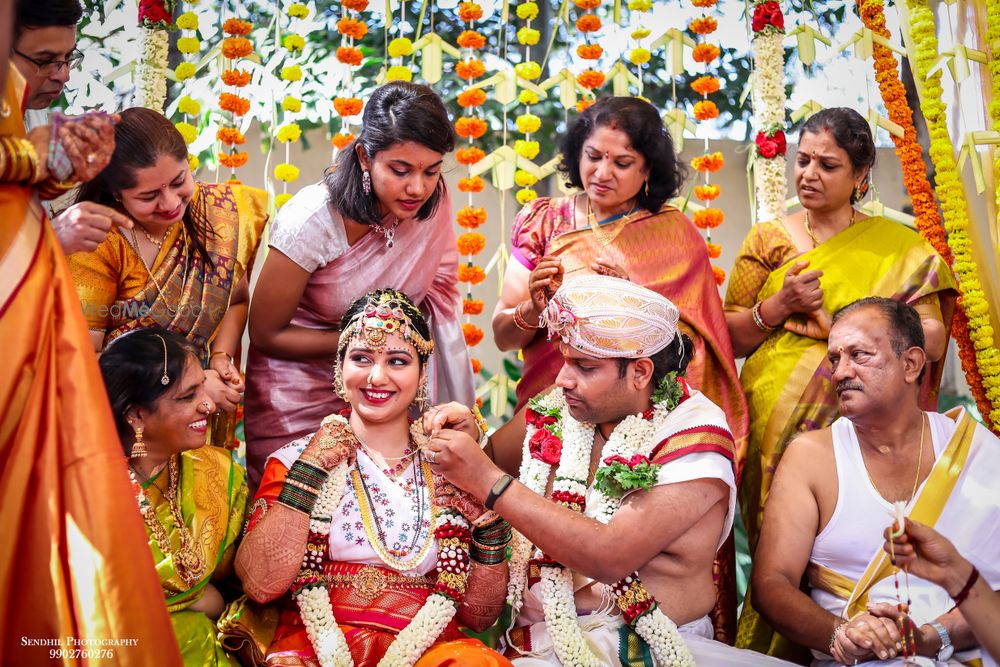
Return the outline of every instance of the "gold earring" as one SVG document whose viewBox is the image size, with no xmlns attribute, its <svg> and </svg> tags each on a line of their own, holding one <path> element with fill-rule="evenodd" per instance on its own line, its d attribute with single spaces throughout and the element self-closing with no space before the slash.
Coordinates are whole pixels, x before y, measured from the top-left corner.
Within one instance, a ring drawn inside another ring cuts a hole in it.
<svg viewBox="0 0 1000 667">
<path fill-rule="evenodd" d="M 421 412 L 425 411 L 429 405 L 428 386 L 426 375 L 419 387 L 414 399 L 413 403 L 418 409 Z"/>
<path fill-rule="evenodd" d="M 343 400 L 347 401 L 347 393 L 343 381 L 342 371 L 340 363 L 335 364 L 335 369 L 333 387 L 336 394 Z"/>
<path fill-rule="evenodd" d="M 134 427 L 134 432 L 135 440 L 130 453 L 130 458 L 141 458 L 147 456 L 147 449 L 143 439 L 143 434 L 144 428 L 140 426 L 138 427 Z"/>
</svg>

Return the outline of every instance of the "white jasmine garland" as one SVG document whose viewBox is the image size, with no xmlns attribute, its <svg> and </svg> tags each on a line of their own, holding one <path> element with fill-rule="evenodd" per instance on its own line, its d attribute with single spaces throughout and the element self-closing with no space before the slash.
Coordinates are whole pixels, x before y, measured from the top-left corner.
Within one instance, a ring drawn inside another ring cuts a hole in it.
<svg viewBox="0 0 1000 667">
<path fill-rule="evenodd" d="M 142 27 L 142 52 L 134 74 L 136 85 L 133 104 L 151 109 L 162 113 L 166 97 L 166 85 L 165 72 L 168 61 L 168 38 L 166 29 L 158 28 Z"/>
<path fill-rule="evenodd" d="M 755 34 L 752 41 L 754 64 L 752 79 L 754 127 L 760 132 L 770 133 L 785 127 L 784 53 L 782 44 L 784 32 L 768 29 Z M 780 219 L 784 214 L 787 187 L 785 173 L 785 156 L 779 155 L 769 159 L 757 154 L 754 160 L 754 182 L 758 221 Z"/>
</svg>

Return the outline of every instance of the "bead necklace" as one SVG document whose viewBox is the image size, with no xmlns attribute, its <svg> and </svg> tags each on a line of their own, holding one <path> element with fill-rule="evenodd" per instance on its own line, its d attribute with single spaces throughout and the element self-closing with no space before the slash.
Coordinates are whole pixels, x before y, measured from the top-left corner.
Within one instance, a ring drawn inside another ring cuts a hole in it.
<svg viewBox="0 0 1000 667">
<path fill-rule="evenodd" d="M 394 245 L 394 237 L 396 228 L 400 225 L 401 219 L 397 217 L 395 221 L 390 226 L 386 227 L 377 222 L 372 224 L 373 229 L 384 236 L 386 248 L 392 248 Z"/>
<path fill-rule="evenodd" d="M 437 509 L 432 500 L 434 492 L 433 476 L 429 465 L 419 454 L 414 463 L 414 491 L 417 505 L 416 518 L 414 528 L 414 536 L 408 549 L 402 550 L 390 549 L 386 543 L 385 533 L 377 516 L 373 510 L 373 504 L 369 490 L 361 473 L 360 464 L 355 460 L 355 469 L 351 471 L 351 480 L 357 497 L 365 531 L 369 542 L 381 560 L 390 567 L 401 572 L 414 569 L 422 562 L 429 550 L 432 540 L 430 535 L 413 557 L 403 560 L 409 554 L 414 552 L 420 535 L 425 513 L 422 488 L 426 489 L 430 506 L 431 526 L 436 525 Z M 420 472 L 423 472 L 423 485 L 420 484 Z"/>
<path fill-rule="evenodd" d="M 159 296 L 163 296 L 163 290 L 153 274 L 151 266 L 147 264 L 141 253 L 134 227 L 139 225 L 134 225 L 131 231 L 131 234 L 134 248 L 156 289 Z M 182 226 L 184 263 L 184 268 L 181 287 L 181 293 L 183 294 L 187 282 L 188 274 L 188 266 L 189 258 L 186 228 Z M 177 308 L 172 306 L 164 299 L 163 304 L 171 315 L 176 314 Z M 158 244 L 146 234 L 147 238 L 158 247 L 162 246 L 162 242 Z"/>
<path fill-rule="evenodd" d="M 813 244 L 813 248 L 816 248 L 820 244 L 811 226 L 811 225 L 808 209 L 805 212 L 805 218 L 804 227 Z M 847 228 L 850 228 L 855 223 L 857 210 L 852 207 L 851 210 L 851 218 Z"/>
<path fill-rule="evenodd" d="M 143 515 L 144 520 L 160 550 L 163 554 L 172 556 L 174 568 L 181 579 L 190 587 L 199 581 L 205 573 L 206 566 L 199 548 L 186 525 L 179 504 L 177 494 L 179 483 L 179 474 L 176 457 L 172 456 L 169 460 L 167 466 L 169 478 L 166 491 L 157 486 L 168 505 L 173 522 L 179 536 L 180 548 L 174 551 L 167 532 L 152 506 Z M 148 501 L 145 492 L 140 486 L 140 494 Z M 137 498 L 141 511 L 143 503 Z"/>
<path fill-rule="evenodd" d="M 399 463 L 391 467 L 380 467 L 383 473 L 390 478 L 394 480 L 408 467 L 410 459 L 415 455 L 416 451 L 408 443 L 401 457 L 386 457 L 378 452 L 374 451 L 362 441 L 360 437 L 355 436 L 358 443 L 372 461 L 378 465 L 377 460 L 381 459 L 386 466 L 391 462 L 395 461 Z"/>
</svg>

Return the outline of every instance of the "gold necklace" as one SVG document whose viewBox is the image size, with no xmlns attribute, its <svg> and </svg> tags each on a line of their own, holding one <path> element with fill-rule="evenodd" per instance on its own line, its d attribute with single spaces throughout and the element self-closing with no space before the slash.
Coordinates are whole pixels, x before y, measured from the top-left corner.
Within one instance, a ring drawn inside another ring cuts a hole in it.
<svg viewBox="0 0 1000 667">
<path fill-rule="evenodd" d="M 165 240 L 168 233 L 169 233 L 170 227 L 167 228 L 164 232 L 163 237 L 159 240 L 154 239 L 142 225 L 136 223 L 135 226 L 138 226 L 148 240 L 158 248 L 162 248 L 162 245 Z"/>
<path fill-rule="evenodd" d="M 173 522 L 179 537 L 180 545 L 178 549 L 174 550 L 165 527 L 160 521 L 156 511 L 152 507 L 144 515 L 145 522 L 160 550 L 166 556 L 171 556 L 175 570 L 180 578 L 190 587 L 199 581 L 205 573 L 206 567 L 199 545 L 195 541 L 185 523 L 178 501 L 179 475 L 176 457 L 172 455 L 167 464 L 169 478 L 166 491 L 160 490 L 168 505 Z"/>
<path fill-rule="evenodd" d="M 135 231 L 135 224 L 131 230 L 131 234 L 134 248 L 141 262 L 146 269 L 150 279 L 156 288 L 159 296 L 163 296 L 163 289 L 154 276 L 151 266 L 147 264 L 141 253 Z M 183 294 L 187 282 L 188 274 L 188 264 L 189 256 L 186 229 L 182 226 L 184 263 L 184 269 L 182 277 L 181 292 Z M 177 307 L 171 307 L 164 296 L 163 301 L 164 306 L 171 315 L 175 315 L 177 311 Z M 162 246 L 162 242 L 158 244 L 146 234 L 147 238 L 155 245 Z"/>
<path fill-rule="evenodd" d="M 820 244 L 811 226 L 809 214 L 808 210 L 805 210 L 805 218 L 804 227 L 813 244 L 813 248 L 816 248 Z M 847 228 L 850 228 L 855 222 L 857 210 L 852 207 L 851 218 Z"/>
<path fill-rule="evenodd" d="M 921 466 L 922 468 L 922 457 L 924 446 L 924 438 L 926 422 L 925 416 L 921 412 L 921 431 L 917 463 L 916 474 L 910 496 L 906 503 L 909 503 L 913 498 L 919 485 Z M 886 498 L 879 489 L 871 475 L 866 464 L 865 470 L 870 482 L 880 496 L 884 499 Z"/>
<path fill-rule="evenodd" d="M 617 235 L 617 230 L 610 232 L 605 231 L 596 221 L 596 215 L 593 211 L 589 197 L 587 197 L 587 218 L 588 224 L 601 245 L 606 246 L 610 245 L 615 239 Z M 630 222 L 630 211 L 622 214 L 622 217 L 626 223 Z"/>
</svg>

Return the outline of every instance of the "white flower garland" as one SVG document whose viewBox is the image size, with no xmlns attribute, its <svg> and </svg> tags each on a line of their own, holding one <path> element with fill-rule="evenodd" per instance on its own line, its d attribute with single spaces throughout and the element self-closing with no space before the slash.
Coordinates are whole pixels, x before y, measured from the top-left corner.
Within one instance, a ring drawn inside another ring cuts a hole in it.
<svg viewBox="0 0 1000 667">
<path fill-rule="evenodd" d="M 165 71 L 168 63 L 168 38 L 167 31 L 161 28 L 142 27 L 142 53 L 135 70 L 136 88 L 133 101 L 134 105 L 152 109 L 158 112 L 163 112 L 167 92 L 166 87 Z"/>
<path fill-rule="evenodd" d="M 542 605 L 547 626 L 557 657 L 564 666 L 599 667 L 601 663 L 587 645 L 578 621 L 571 570 L 561 566 L 542 565 L 540 569 Z M 538 408 L 559 410 L 563 446 L 552 491 L 564 490 L 585 496 L 595 427 L 572 418 L 567 409 L 561 390 L 556 389 L 537 403 Z M 660 666 L 694 667 L 694 661 L 675 624 L 655 603 L 653 608 L 638 619 L 633 629 L 648 643 Z M 628 458 L 636 454 L 648 457 L 657 443 L 651 438 L 662 427 L 670 413 L 665 401 L 655 405 L 652 420 L 645 420 L 642 415 L 631 415 L 618 424 L 602 450 L 600 461 L 615 455 Z M 511 560 L 508 599 L 516 615 L 522 605 L 529 561 L 535 549 L 527 539 L 518 534 Z M 540 495 L 545 493 L 552 466 L 530 455 L 529 442 L 538 428 L 528 423 L 523 451 L 520 481 Z M 621 506 L 622 500 L 599 491 L 596 505 L 589 513 L 606 525 Z M 637 574 L 633 574 L 615 585 L 626 589 L 633 584 L 640 585 Z"/>
<path fill-rule="evenodd" d="M 786 102 L 784 74 L 783 31 L 768 29 L 754 34 L 752 42 L 754 63 L 751 86 L 753 98 L 754 126 L 757 131 L 769 134 L 785 128 L 785 106 Z M 758 221 L 776 220 L 784 216 L 787 187 L 785 172 L 787 160 L 783 154 L 767 159 L 757 153 L 754 160 L 754 182 Z"/>
<path fill-rule="evenodd" d="M 353 660 L 344 635 L 336 621 L 326 585 L 320 580 L 301 588 L 295 595 L 302 620 L 321 667 L 353 667 Z M 434 590 L 407 626 L 400 631 L 379 662 L 377 667 L 412 667 L 435 641 L 457 613 L 458 603 L 445 593 Z M 333 514 L 339 505 L 347 484 L 348 466 L 344 463 L 331 471 L 319 494 L 310 517 L 310 530 L 328 540 Z M 444 545 L 439 539 L 438 570 L 459 579 L 459 592 L 463 593 L 470 563 L 467 542 L 464 548 Z M 461 514 L 442 508 L 437 515 L 435 530 L 448 524 L 469 529 L 469 524 Z M 323 557 L 307 548 L 303 558 L 303 569 L 318 570 L 322 568 Z M 347 428 L 347 420 L 337 415 L 333 420 L 342 422 Z"/>
</svg>

